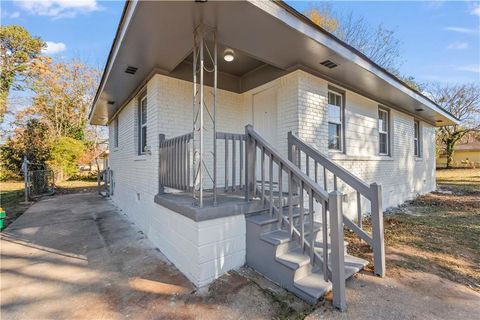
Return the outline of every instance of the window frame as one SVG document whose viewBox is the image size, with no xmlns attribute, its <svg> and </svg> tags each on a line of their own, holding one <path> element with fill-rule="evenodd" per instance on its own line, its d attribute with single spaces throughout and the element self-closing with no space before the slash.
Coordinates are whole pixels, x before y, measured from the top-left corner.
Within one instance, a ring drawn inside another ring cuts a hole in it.
<svg viewBox="0 0 480 320">
<path fill-rule="evenodd" d="M 114 135 L 113 140 L 114 148 L 118 148 L 119 144 L 119 122 L 118 115 L 114 120 Z"/>
<path fill-rule="evenodd" d="M 382 106 L 378 106 L 377 116 L 377 120 L 378 142 L 378 155 L 383 156 L 391 156 L 391 130 L 390 115 L 390 111 L 389 109 Z M 380 113 L 382 112 L 386 114 L 386 131 L 381 130 L 379 122 L 380 118 Z M 381 145 L 380 140 L 381 135 L 386 135 L 386 152 L 381 152 L 380 147 L 381 149 Z"/>
<path fill-rule="evenodd" d="M 144 155 L 145 153 L 145 149 L 147 140 L 148 126 L 147 127 L 148 116 L 146 117 L 145 122 L 146 123 L 142 123 L 143 121 L 143 115 L 142 108 L 145 107 L 145 112 L 148 112 L 148 101 L 146 93 L 139 98 L 138 113 L 138 119 L 137 123 L 138 131 L 138 137 L 137 141 L 138 145 L 138 155 Z M 144 127 L 145 129 L 145 141 L 143 140 L 142 133 Z M 144 100 L 145 102 L 146 100 L 145 105 L 144 107 L 143 104 Z M 142 147 L 145 142 L 145 145 L 142 149 Z"/>
<path fill-rule="evenodd" d="M 413 125 L 414 131 L 413 135 L 414 141 L 414 156 L 417 158 L 421 158 L 422 156 L 422 149 L 421 136 L 422 138 L 421 132 L 421 128 L 420 121 L 416 119 L 414 119 L 414 127 Z M 417 131 L 416 129 L 417 126 Z"/>
<path fill-rule="evenodd" d="M 345 153 L 345 93 L 340 90 L 338 90 L 329 86 L 327 94 L 327 147 L 330 152 L 334 152 Z M 330 148 L 330 144 L 329 142 L 330 138 L 329 131 L 329 124 L 340 126 L 339 135 L 340 133 L 339 140 L 339 148 Z M 338 122 L 330 120 L 329 110 L 330 105 L 340 108 L 340 121 Z M 333 104 L 333 105 L 329 103 L 330 94 L 340 97 L 340 105 Z"/>
</svg>

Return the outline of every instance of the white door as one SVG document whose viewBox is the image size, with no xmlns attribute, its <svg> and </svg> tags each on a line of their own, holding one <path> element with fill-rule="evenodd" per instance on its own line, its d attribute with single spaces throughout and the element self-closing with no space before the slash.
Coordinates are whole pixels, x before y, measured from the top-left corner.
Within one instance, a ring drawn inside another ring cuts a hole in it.
<svg viewBox="0 0 480 320">
<path fill-rule="evenodd" d="M 260 92 L 253 95 L 253 125 L 255 130 L 264 138 L 275 147 L 277 147 L 277 113 L 276 92 L 276 88 L 271 88 Z"/>
<path fill-rule="evenodd" d="M 276 88 L 270 88 L 253 95 L 253 126 L 255 131 L 257 132 L 278 151 L 277 126 L 277 113 Z M 257 150 L 256 180 L 260 181 L 262 176 L 261 173 L 261 153 L 257 148 Z M 269 158 L 265 155 L 264 175 L 267 190 L 268 186 L 270 180 L 269 173 Z M 278 168 L 275 164 L 273 167 L 273 181 L 275 185 L 274 190 L 277 189 L 278 173 Z"/>
</svg>

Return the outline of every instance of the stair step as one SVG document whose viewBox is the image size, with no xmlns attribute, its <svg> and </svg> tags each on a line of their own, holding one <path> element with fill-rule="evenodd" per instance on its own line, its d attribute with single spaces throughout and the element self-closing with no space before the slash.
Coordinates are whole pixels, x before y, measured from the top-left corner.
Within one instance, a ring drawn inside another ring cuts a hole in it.
<svg viewBox="0 0 480 320">
<path fill-rule="evenodd" d="M 248 217 L 247 220 L 261 226 L 266 225 L 272 223 L 278 222 L 278 218 L 276 217 L 271 217 L 268 211 L 269 210 L 266 210 L 259 213 L 260 214 L 253 215 Z M 293 211 L 293 216 L 295 219 L 300 217 L 300 209 L 296 207 L 295 207 Z M 287 219 L 288 221 L 288 209 L 284 209 L 283 213 L 284 215 Z M 304 215 L 308 214 L 308 210 L 304 210 Z"/>
<path fill-rule="evenodd" d="M 289 268 L 293 270 L 295 270 L 309 263 L 310 259 L 308 255 L 306 255 L 301 247 L 297 248 L 289 251 L 275 258 L 277 261 L 283 264 Z"/>
<path fill-rule="evenodd" d="M 315 301 L 319 299 L 326 293 L 332 289 L 332 285 L 330 282 L 326 282 L 322 273 L 318 271 L 316 271 L 300 279 L 294 281 L 294 286 L 298 289 L 309 295 Z"/>
<path fill-rule="evenodd" d="M 351 277 L 355 274 L 364 269 L 364 268 L 368 263 L 369 262 L 361 258 L 346 254 L 345 257 L 345 279 L 349 279 Z"/>
<path fill-rule="evenodd" d="M 261 235 L 261 239 L 270 243 L 274 245 L 278 245 L 284 243 L 285 243 L 291 240 L 289 234 L 290 233 L 286 230 L 280 229 L 277 230 L 265 233 Z M 304 233 L 307 237 L 310 233 L 310 223 L 305 223 L 304 226 L 305 226 Z M 321 230 L 321 223 L 317 222 L 314 222 L 314 232 L 317 232 Z"/>
<path fill-rule="evenodd" d="M 290 237 L 288 231 L 279 229 L 271 232 L 265 233 L 260 236 L 261 239 L 273 245 L 277 245 L 285 243 L 290 241 Z"/>
</svg>

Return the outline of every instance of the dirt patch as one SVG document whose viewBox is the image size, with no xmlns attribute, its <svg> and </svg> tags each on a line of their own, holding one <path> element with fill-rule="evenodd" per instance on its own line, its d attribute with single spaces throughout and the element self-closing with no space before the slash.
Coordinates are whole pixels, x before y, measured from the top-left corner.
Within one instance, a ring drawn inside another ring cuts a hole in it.
<svg viewBox="0 0 480 320">
<path fill-rule="evenodd" d="M 417 270 L 425 271 L 464 285 L 480 293 L 480 251 L 478 242 L 480 238 L 480 190 L 478 186 L 480 182 L 480 174 L 475 170 L 461 170 L 443 170 L 439 172 L 439 192 L 429 193 L 385 214 L 384 221 L 387 269 L 390 274 L 399 270 Z M 349 252 L 362 257 L 372 262 L 372 256 L 370 247 L 349 231 L 346 231 L 346 237 L 349 244 Z M 371 224 L 368 220 L 364 222 L 365 230 L 371 231 Z"/>
</svg>

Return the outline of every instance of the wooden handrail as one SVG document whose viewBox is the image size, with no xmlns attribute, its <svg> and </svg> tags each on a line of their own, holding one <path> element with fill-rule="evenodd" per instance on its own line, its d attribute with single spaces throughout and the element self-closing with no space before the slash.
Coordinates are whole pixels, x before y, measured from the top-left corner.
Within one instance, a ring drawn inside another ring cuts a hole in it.
<svg viewBox="0 0 480 320">
<path fill-rule="evenodd" d="M 316 161 L 323 166 L 329 171 L 342 180 L 354 189 L 360 192 L 363 196 L 369 200 L 371 199 L 371 193 L 370 186 L 348 171 L 343 168 L 339 166 L 322 154 L 317 150 L 308 145 L 301 140 L 290 131 L 288 134 L 288 139 L 297 147 L 303 152 L 315 161 Z"/>
</svg>

